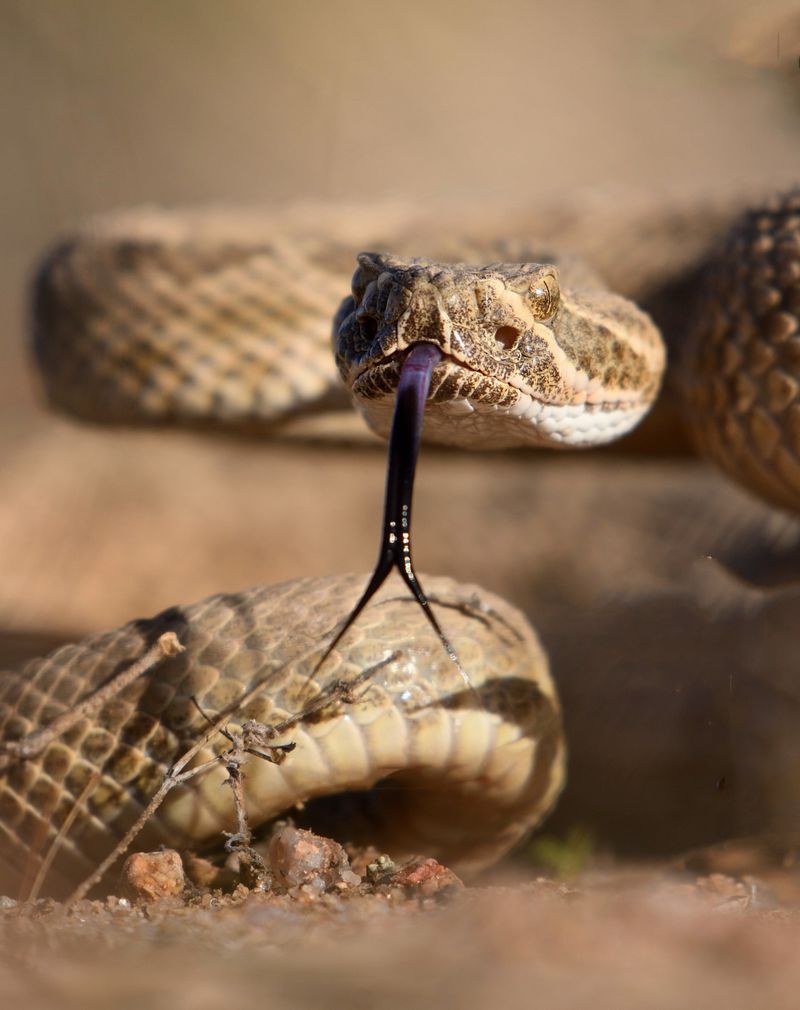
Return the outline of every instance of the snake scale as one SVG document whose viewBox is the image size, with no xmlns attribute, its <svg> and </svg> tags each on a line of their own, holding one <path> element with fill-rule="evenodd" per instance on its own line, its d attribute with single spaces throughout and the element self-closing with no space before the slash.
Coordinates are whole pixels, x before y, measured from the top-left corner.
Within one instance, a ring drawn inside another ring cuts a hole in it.
<svg viewBox="0 0 800 1010">
<path fill-rule="evenodd" d="M 519 445 L 588 446 L 615 438 L 635 425 L 655 401 L 664 372 L 663 330 L 674 362 L 666 387 L 702 451 L 734 477 L 778 506 L 800 511 L 800 195 L 794 192 L 740 216 L 727 205 L 635 206 L 627 218 L 605 199 L 546 209 L 514 221 L 503 241 L 485 241 L 485 224 L 431 227 L 413 215 L 385 215 L 384 231 L 360 220 L 298 211 L 255 220 L 222 214 L 143 211 L 102 218 L 51 251 L 38 276 L 33 301 L 36 353 L 51 404 L 83 418 L 108 423 L 223 427 L 247 432 L 334 431 L 346 401 L 336 366 L 371 427 L 386 435 L 394 391 L 407 350 L 420 342 L 435 344 L 443 356 L 433 372 L 425 437 L 450 444 L 492 448 Z M 341 698 L 293 730 L 298 746 L 281 765 L 252 760 L 247 764 L 247 805 L 254 824 L 327 793 L 369 789 L 370 836 L 391 851 L 432 853 L 469 872 L 493 862 L 550 809 L 563 783 L 564 751 L 558 702 L 537 637 L 520 613 L 483 591 L 433 579 L 431 595 L 473 685 L 466 688 L 407 595 L 384 588 L 312 681 L 313 661 L 349 611 L 364 580 L 342 576 L 217 597 L 65 647 L 0 680 L 0 727 L 5 739 L 17 739 L 49 720 L 142 651 L 163 630 L 176 629 L 187 650 L 65 735 L 35 760 L 11 763 L 0 790 L 3 862 L 10 875 L 34 868 L 77 803 L 80 809 L 57 850 L 49 890 L 91 868 L 132 821 L 168 766 L 207 725 L 190 697 L 212 718 L 263 677 L 265 689 L 241 716 L 274 724 L 338 682 L 372 671 L 361 696 Z M 173 793 L 140 842 L 202 845 L 235 823 L 222 768 Z M 349 297 L 343 298 L 355 251 L 366 246 L 394 251 L 360 256 Z M 564 242 L 590 258 L 593 264 L 550 251 Z M 606 289 L 594 269 L 646 310 Z M 330 351 L 330 320 L 334 317 L 335 363 Z"/>
</svg>

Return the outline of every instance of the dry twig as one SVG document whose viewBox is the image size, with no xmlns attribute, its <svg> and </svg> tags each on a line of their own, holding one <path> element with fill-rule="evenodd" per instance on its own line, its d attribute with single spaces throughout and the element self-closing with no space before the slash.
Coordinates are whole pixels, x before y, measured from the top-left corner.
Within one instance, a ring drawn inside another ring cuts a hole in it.
<svg viewBox="0 0 800 1010">
<path fill-rule="evenodd" d="M 68 814 L 48 849 L 39 867 L 33 882 L 26 896 L 27 901 L 36 901 L 54 860 L 77 817 L 83 805 L 93 791 L 101 776 L 101 771 L 95 770 L 86 783 L 80 795 L 72 806 Z"/>
<path fill-rule="evenodd" d="M 397 658 L 395 652 L 384 660 L 362 672 L 349 681 L 336 680 L 305 708 L 274 725 L 267 725 L 251 719 L 243 723 L 241 733 L 236 738 L 224 725 L 262 691 L 271 674 L 259 680 L 253 687 L 212 721 L 207 732 L 167 770 L 161 784 L 136 821 L 97 868 L 69 897 L 68 904 L 81 900 L 125 852 L 174 787 L 202 774 L 221 762 L 226 765 L 233 794 L 239 831 L 227 836 L 226 849 L 244 854 L 256 868 L 257 873 L 267 872 L 259 856 L 251 847 L 252 834 L 247 821 L 242 784 L 241 766 L 248 754 L 279 764 L 296 746 L 293 742 L 278 744 L 271 742 L 299 723 L 321 713 L 326 707 L 342 701 L 352 702 L 358 699 L 357 690 L 381 668 Z M 185 768 L 219 731 L 232 742 L 232 747 L 193 768 Z"/>
<path fill-rule="evenodd" d="M 47 726 L 19 740 L 0 742 L 0 771 L 16 760 L 25 760 L 38 756 L 48 745 L 68 731 L 83 717 L 95 711 L 129 685 L 164 660 L 185 651 L 174 632 L 166 632 L 160 636 L 141 658 L 130 665 L 101 687 L 89 694 L 85 699 L 57 717 Z"/>
</svg>

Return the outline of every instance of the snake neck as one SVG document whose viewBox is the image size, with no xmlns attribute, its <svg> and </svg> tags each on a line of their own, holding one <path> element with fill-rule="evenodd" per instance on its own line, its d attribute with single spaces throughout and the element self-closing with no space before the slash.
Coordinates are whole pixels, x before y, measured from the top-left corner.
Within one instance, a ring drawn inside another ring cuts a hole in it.
<svg viewBox="0 0 800 1010">
<path fill-rule="evenodd" d="M 443 358 L 433 373 L 426 423 L 426 439 L 444 444 L 484 448 L 503 448 L 529 444 L 568 448 L 601 444 L 628 432 L 647 413 L 657 394 L 665 365 L 665 351 L 658 331 L 648 316 L 627 300 L 601 289 L 581 290 L 562 286 L 557 266 L 549 264 L 493 264 L 481 267 L 452 265 L 372 253 L 360 254 L 350 296 L 342 303 L 334 325 L 337 365 L 368 423 L 382 436 L 390 430 L 393 398 L 407 349 L 422 342 L 436 344 Z"/>
</svg>

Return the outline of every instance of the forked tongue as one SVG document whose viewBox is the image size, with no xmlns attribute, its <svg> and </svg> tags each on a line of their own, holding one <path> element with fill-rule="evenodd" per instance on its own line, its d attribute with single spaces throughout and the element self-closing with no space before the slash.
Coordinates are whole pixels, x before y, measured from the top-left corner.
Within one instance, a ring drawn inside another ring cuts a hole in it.
<svg viewBox="0 0 800 1010">
<path fill-rule="evenodd" d="M 425 405 L 434 368 L 441 358 L 440 349 L 430 342 L 413 345 L 403 364 L 397 390 L 389 443 L 383 520 L 379 554 L 371 577 L 361 597 L 315 667 L 314 676 L 395 567 L 421 607 L 449 657 L 468 687 L 469 680 L 459 661 L 456 653 L 435 616 L 413 568 L 411 540 L 411 514 L 414 480 L 423 426 Z"/>
</svg>

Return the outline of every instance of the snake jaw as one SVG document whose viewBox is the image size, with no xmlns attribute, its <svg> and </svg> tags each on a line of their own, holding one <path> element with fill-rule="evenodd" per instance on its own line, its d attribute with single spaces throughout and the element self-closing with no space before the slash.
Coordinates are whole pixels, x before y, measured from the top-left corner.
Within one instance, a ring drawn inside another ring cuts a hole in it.
<svg viewBox="0 0 800 1010">
<path fill-rule="evenodd" d="M 336 360 L 341 374 L 368 424 L 383 437 L 389 434 L 393 402 L 404 354 L 414 344 L 433 343 L 442 352 L 442 360 L 433 373 L 425 440 L 474 448 L 500 448 L 530 444 L 562 448 L 597 445 L 626 433 L 647 413 L 657 393 L 665 356 L 659 333 L 647 316 L 626 300 L 605 292 L 572 292 L 561 287 L 557 268 L 550 264 L 493 264 L 481 267 L 399 258 L 388 254 L 362 253 L 353 280 L 352 295 L 343 302 L 335 323 Z"/>
</svg>

